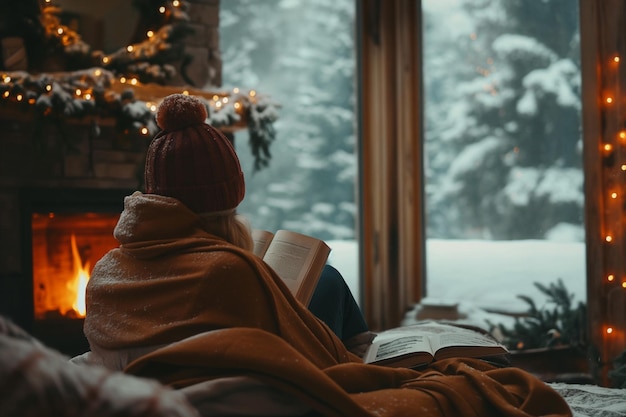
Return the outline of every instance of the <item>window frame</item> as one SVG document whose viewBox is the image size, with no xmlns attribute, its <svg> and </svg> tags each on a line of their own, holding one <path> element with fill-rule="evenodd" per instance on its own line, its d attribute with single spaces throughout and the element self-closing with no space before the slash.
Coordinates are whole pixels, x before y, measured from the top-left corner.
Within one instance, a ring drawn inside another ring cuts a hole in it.
<svg viewBox="0 0 626 417">
<path fill-rule="evenodd" d="M 413 0 L 365 0 L 357 2 L 358 103 L 359 167 L 360 238 L 359 255 L 361 268 L 362 304 L 366 319 L 373 331 L 398 326 L 407 310 L 424 296 L 425 282 L 424 276 L 425 252 L 423 193 L 423 161 L 421 104 L 422 98 L 421 33 L 421 2 Z"/>
<path fill-rule="evenodd" d="M 421 0 L 364 0 L 357 2 L 358 111 L 359 151 L 360 254 L 362 298 L 361 302 L 366 318 L 375 331 L 399 325 L 406 312 L 425 296 L 425 233 L 423 199 L 423 163 L 421 37 Z M 605 65 L 611 54 L 620 53 L 626 60 L 626 34 L 622 29 L 626 19 L 626 4 L 620 0 L 579 0 L 581 46 L 583 167 L 585 179 L 585 221 L 586 235 L 587 327 L 591 347 L 597 350 L 599 356 L 591 361 L 592 370 L 600 382 L 606 384 L 610 359 L 626 349 L 626 216 L 621 208 L 626 202 L 610 213 L 603 197 L 611 186 L 611 174 L 606 172 L 606 160 L 601 147 L 604 143 L 617 140 L 615 123 L 607 128 L 607 119 L 617 117 L 601 103 L 610 75 Z M 608 246 L 604 238 L 610 221 L 619 232 L 619 237 Z M 612 301 L 617 312 L 624 312 L 620 318 L 611 317 L 606 304 Z M 619 156 L 626 165 L 626 146 L 619 146 Z M 608 337 L 606 330 L 613 319 L 617 330 Z M 615 301 L 608 298 L 617 284 L 620 294 Z M 621 84 L 626 86 L 626 70 L 617 73 Z M 617 282 L 607 283 L 607 274 L 614 274 Z"/>
</svg>

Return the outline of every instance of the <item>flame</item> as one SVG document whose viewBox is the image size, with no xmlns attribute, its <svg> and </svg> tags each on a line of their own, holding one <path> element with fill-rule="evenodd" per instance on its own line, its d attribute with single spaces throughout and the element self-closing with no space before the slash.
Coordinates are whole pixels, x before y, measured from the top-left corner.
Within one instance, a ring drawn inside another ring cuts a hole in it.
<svg viewBox="0 0 626 417">
<path fill-rule="evenodd" d="M 86 287 L 90 277 L 89 270 L 89 263 L 87 263 L 83 266 L 78 249 L 75 236 L 73 233 L 71 236 L 71 245 L 73 265 L 74 265 L 73 278 L 68 284 L 68 290 L 72 295 L 73 300 L 72 308 L 80 317 L 84 317 L 86 313 L 85 296 Z"/>
</svg>

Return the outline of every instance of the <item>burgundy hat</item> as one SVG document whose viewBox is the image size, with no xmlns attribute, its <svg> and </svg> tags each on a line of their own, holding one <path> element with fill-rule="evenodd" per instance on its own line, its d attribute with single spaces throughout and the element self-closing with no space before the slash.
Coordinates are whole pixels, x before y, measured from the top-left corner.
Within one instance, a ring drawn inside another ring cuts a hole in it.
<svg viewBox="0 0 626 417">
<path fill-rule="evenodd" d="M 147 151 L 145 170 L 145 192 L 149 194 L 157 194 L 176 198 L 196 213 L 219 211 L 234 208 L 243 200 L 245 193 L 245 183 L 239 160 L 229 139 L 219 130 L 205 123 L 207 112 L 205 105 L 198 99 L 189 95 L 173 94 L 165 98 L 159 106 L 156 117 L 157 124 L 162 130 L 154 137 Z"/>
</svg>

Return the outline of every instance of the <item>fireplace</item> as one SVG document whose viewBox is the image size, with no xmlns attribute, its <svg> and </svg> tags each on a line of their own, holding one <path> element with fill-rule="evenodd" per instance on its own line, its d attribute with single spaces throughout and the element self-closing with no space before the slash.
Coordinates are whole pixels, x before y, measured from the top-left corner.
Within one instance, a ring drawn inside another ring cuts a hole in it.
<svg viewBox="0 0 626 417">
<path fill-rule="evenodd" d="M 84 290 L 94 264 L 108 251 L 117 246 L 113 231 L 123 207 L 123 198 L 133 191 L 117 189 L 26 189 L 21 192 L 22 227 L 24 240 L 22 247 L 25 276 L 21 286 L 19 322 L 45 344 L 71 356 L 87 351 L 88 345 L 82 330 L 85 311 L 84 300 Z"/>
<path fill-rule="evenodd" d="M 94 263 L 116 244 L 112 233 L 118 218 L 119 213 L 98 213 L 94 212 L 70 213 L 48 211 L 44 213 L 32 213 L 31 220 L 34 320 L 43 320 L 51 318 L 82 318 L 85 314 L 84 292 Z"/>
</svg>

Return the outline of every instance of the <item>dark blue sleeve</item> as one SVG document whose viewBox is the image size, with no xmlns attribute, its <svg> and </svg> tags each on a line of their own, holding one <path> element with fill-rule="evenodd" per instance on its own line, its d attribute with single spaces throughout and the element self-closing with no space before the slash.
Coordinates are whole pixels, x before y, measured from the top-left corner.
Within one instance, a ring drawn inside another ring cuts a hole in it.
<svg viewBox="0 0 626 417">
<path fill-rule="evenodd" d="M 311 312 L 327 324 L 341 340 L 346 340 L 362 332 L 368 331 L 368 327 L 360 309 L 342 275 L 337 269 L 327 264 L 324 268 L 318 283 L 308 307 Z"/>
</svg>

